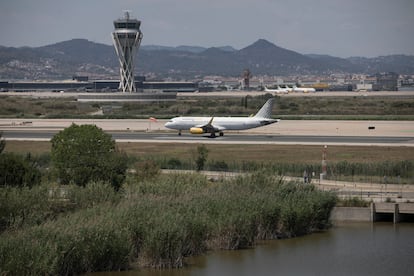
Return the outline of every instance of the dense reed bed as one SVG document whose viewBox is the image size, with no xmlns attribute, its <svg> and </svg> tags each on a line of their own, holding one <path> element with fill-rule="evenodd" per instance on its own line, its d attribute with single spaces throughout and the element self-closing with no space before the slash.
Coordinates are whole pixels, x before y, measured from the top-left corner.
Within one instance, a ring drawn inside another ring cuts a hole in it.
<svg viewBox="0 0 414 276">
<path fill-rule="evenodd" d="M 329 215 L 337 199 L 333 194 L 316 190 L 313 186 L 296 183 L 286 183 L 279 177 L 263 171 L 234 179 L 211 182 L 199 174 L 180 174 L 164 175 L 138 180 L 132 176 L 118 193 L 111 191 L 109 185 L 92 183 L 83 188 L 70 186 L 57 197 L 45 187 L 32 190 L 2 189 L 1 194 L 3 232 L 0 236 L 0 274 L 22 275 L 27 274 L 54 274 L 65 275 L 96 271 L 122 270 L 140 266 L 146 266 L 162 268 L 181 267 L 185 261 L 185 257 L 200 254 L 208 250 L 223 249 L 233 250 L 254 246 L 258 239 L 286 238 L 306 234 L 329 227 Z"/>
</svg>

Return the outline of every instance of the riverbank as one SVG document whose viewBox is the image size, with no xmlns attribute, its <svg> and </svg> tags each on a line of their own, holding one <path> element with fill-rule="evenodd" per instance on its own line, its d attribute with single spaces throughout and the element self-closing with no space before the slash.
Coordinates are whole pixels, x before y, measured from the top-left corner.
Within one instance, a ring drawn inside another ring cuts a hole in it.
<svg viewBox="0 0 414 276">
<path fill-rule="evenodd" d="M 316 190 L 314 186 L 295 183 L 284 183 L 281 179 L 262 172 L 252 175 L 214 182 L 198 174 L 186 174 L 160 175 L 152 179 L 129 179 L 121 194 L 109 192 L 108 188 L 97 183 L 83 188 L 78 187 L 63 193 L 63 198 L 49 198 L 45 200 L 43 192 L 31 189 L 20 195 L 18 190 L 1 189 L 2 204 L 9 206 L 10 214 L 6 214 L 2 219 L 12 218 L 6 231 L 0 235 L 0 274 L 58 274 L 62 275 L 83 273 L 89 271 L 103 271 L 120 270 L 145 266 L 161 268 L 180 267 L 184 264 L 186 257 L 202 254 L 208 250 L 249 248 L 255 245 L 256 240 L 293 237 L 324 229 L 329 226 L 329 214 L 335 204 L 336 198 L 332 193 Z"/>
</svg>

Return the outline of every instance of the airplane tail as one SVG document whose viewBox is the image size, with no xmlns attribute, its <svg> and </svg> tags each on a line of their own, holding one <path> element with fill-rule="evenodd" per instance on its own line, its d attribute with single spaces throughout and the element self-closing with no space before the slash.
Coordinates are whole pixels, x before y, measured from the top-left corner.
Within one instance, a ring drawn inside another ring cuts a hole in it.
<svg viewBox="0 0 414 276">
<path fill-rule="evenodd" d="M 272 109 L 273 109 L 274 98 L 271 98 L 267 100 L 267 101 L 262 107 L 256 114 L 254 117 L 263 118 L 271 118 Z"/>
</svg>

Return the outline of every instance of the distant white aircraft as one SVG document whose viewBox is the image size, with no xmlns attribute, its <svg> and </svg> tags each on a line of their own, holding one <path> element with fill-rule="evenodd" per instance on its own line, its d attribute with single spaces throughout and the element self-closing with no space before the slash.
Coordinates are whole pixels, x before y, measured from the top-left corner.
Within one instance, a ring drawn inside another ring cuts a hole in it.
<svg viewBox="0 0 414 276">
<path fill-rule="evenodd" d="M 293 85 L 293 91 L 296 92 L 304 92 L 302 93 L 316 92 L 315 88 L 308 88 L 302 87 L 298 87 L 295 85 Z"/>
<path fill-rule="evenodd" d="M 219 133 L 220 137 L 224 135 L 223 130 L 244 130 L 267 125 L 279 122 L 280 120 L 271 118 L 271 114 L 273 106 L 274 98 L 270 98 L 261 108 L 256 115 L 248 117 L 175 117 L 165 124 L 166 129 L 167 128 L 178 130 L 180 136 L 182 130 L 188 130 L 192 134 L 199 134 L 210 133 L 210 137 L 216 137 L 215 133 Z"/>
<path fill-rule="evenodd" d="M 289 93 L 288 89 L 281 88 L 280 85 L 279 87 L 278 85 L 276 89 L 270 89 L 265 86 L 264 87 L 265 92 L 267 92 L 279 94 L 285 94 Z"/>
<path fill-rule="evenodd" d="M 290 87 L 287 85 L 285 85 L 285 88 L 281 88 L 287 90 L 288 92 L 288 93 L 293 91 L 294 89 Z"/>
</svg>

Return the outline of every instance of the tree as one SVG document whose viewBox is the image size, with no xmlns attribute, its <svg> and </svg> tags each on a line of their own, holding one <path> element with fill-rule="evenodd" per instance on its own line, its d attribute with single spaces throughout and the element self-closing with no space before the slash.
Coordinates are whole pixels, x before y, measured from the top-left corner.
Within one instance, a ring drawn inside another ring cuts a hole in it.
<svg viewBox="0 0 414 276">
<path fill-rule="evenodd" d="M 208 154 L 208 150 L 205 145 L 201 145 L 197 147 L 198 156 L 196 160 L 196 167 L 197 171 L 200 171 L 204 169 L 204 166 L 207 159 Z"/>
<path fill-rule="evenodd" d="M 74 124 L 55 135 L 51 140 L 52 144 L 51 154 L 53 163 L 61 183 L 66 184 L 72 182 L 78 185 L 83 186 L 92 181 L 105 181 L 110 182 L 115 189 L 118 189 L 125 179 L 127 164 L 127 156 L 116 151 L 115 142 L 110 135 L 94 125 L 79 125 Z"/>
</svg>

